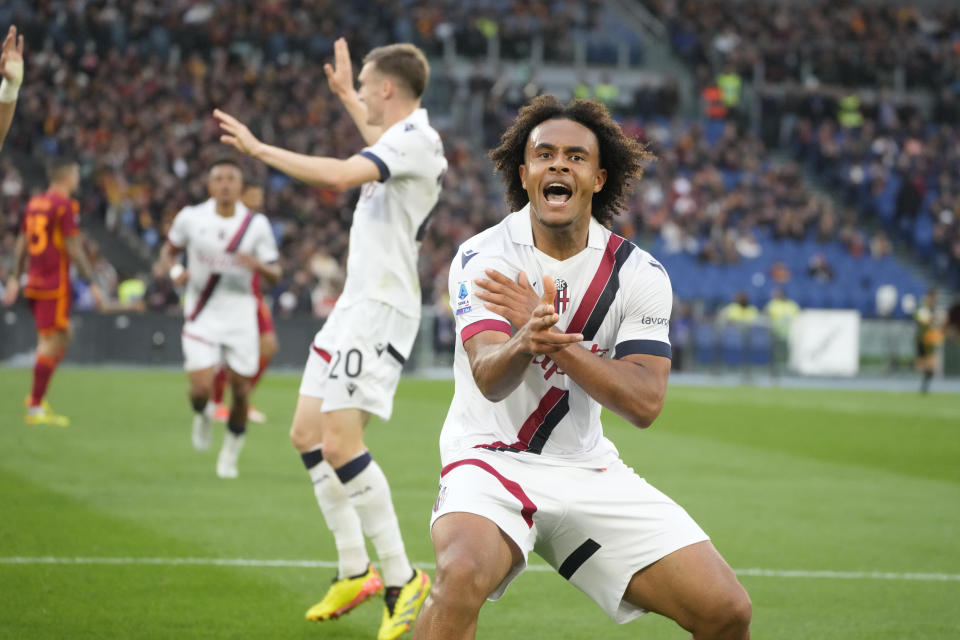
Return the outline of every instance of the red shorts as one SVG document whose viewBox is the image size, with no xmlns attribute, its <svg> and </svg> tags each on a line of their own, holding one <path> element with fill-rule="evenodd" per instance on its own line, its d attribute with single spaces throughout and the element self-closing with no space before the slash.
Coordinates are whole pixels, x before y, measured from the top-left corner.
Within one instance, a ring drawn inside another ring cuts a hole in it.
<svg viewBox="0 0 960 640">
<path fill-rule="evenodd" d="M 69 291 L 49 299 L 29 299 L 30 308 L 34 317 L 37 333 L 43 335 L 69 330 L 69 317 L 71 298 Z"/>
<path fill-rule="evenodd" d="M 258 304 L 257 316 L 259 333 L 262 335 L 267 333 L 271 333 L 275 332 L 275 328 L 271 312 L 261 299 Z"/>
</svg>

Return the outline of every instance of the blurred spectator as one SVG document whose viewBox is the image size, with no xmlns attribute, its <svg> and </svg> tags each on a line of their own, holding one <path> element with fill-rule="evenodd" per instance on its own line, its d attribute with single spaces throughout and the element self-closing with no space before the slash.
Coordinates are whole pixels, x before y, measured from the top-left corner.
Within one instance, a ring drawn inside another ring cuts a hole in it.
<svg viewBox="0 0 960 640">
<path fill-rule="evenodd" d="M 960 7 L 953 3 L 922 3 L 894 2 L 858 3 L 817 0 L 801 3 L 754 0 L 642 0 L 643 4 L 666 24 L 675 53 L 694 66 L 731 67 L 750 79 L 756 62 L 763 62 L 763 81 L 767 83 L 785 82 L 851 86 L 878 85 L 893 86 L 893 75 L 899 68 L 908 88 L 923 87 L 938 89 L 947 86 L 957 77 L 958 63 L 955 46 L 956 34 L 960 28 Z"/>
<path fill-rule="evenodd" d="M 755 323 L 759 317 L 759 310 L 754 305 L 750 304 L 749 297 L 744 291 L 739 291 L 735 293 L 732 301 L 721 310 L 719 318 L 722 322 L 745 325 L 751 325 Z"/>
<path fill-rule="evenodd" d="M 780 260 L 776 260 L 771 266 L 769 272 L 769 276 L 772 281 L 777 284 L 780 285 L 788 283 L 791 279 L 792 275 L 790 270 L 784 262 Z"/>
<path fill-rule="evenodd" d="M 800 312 L 800 307 L 796 302 L 788 298 L 783 289 L 778 287 L 773 292 L 772 298 L 765 307 L 765 312 L 769 318 L 773 342 L 773 365 L 775 374 L 782 372 L 785 366 L 788 355 L 788 342 L 791 325 Z"/>
<path fill-rule="evenodd" d="M 807 271 L 807 275 L 813 279 L 822 282 L 829 282 L 835 280 L 835 273 L 833 268 L 828 261 L 824 254 L 820 253 L 815 253 L 809 260 Z"/>
<path fill-rule="evenodd" d="M 790 326 L 800 311 L 799 305 L 794 301 L 788 298 L 783 289 L 778 287 L 773 292 L 772 297 L 765 308 L 765 312 L 771 320 L 771 328 L 774 334 L 785 339 L 789 333 Z"/>
<path fill-rule="evenodd" d="M 872 236 L 870 242 L 870 255 L 875 259 L 882 259 L 892 254 L 892 249 L 886 234 L 881 230 L 877 230 Z"/>
</svg>

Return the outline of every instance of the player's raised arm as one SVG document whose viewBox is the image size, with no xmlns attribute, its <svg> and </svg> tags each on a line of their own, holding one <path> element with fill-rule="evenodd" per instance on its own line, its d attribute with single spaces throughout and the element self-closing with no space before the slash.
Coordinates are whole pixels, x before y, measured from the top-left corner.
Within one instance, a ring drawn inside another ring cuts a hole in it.
<svg viewBox="0 0 960 640">
<path fill-rule="evenodd" d="M 560 318 L 554 309 L 553 302 L 556 292 L 552 277 L 544 275 L 544 294 L 540 298 L 539 303 L 512 337 L 498 331 L 483 331 L 468 339 L 464 344 L 470 363 L 473 375 L 479 389 L 488 400 L 496 402 L 504 399 L 521 383 L 531 361 L 538 354 L 549 354 L 555 359 L 557 353 L 583 340 L 583 335 L 561 333 L 553 328 Z"/>
<path fill-rule="evenodd" d="M 19 89 L 22 83 L 24 70 L 23 57 L 24 44 L 22 35 L 18 36 L 16 27 L 11 25 L 0 49 L 0 73 L 2 77 L 0 84 L 0 148 L 1 148 L 11 125 L 16 106 Z"/>
<path fill-rule="evenodd" d="M 217 109 L 213 116 L 218 120 L 222 131 L 221 142 L 232 146 L 243 153 L 259 160 L 292 177 L 312 185 L 343 191 L 380 178 L 380 171 L 376 164 L 368 158 L 358 155 L 345 160 L 301 154 L 263 143 L 250 132 L 248 127 L 229 114 Z"/>
<path fill-rule="evenodd" d="M 367 145 L 373 145 L 379 138 L 385 129 L 381 126 L 373 125 L 368 122 L 368 111 L 366 105 L 361 101 L 355 86 L 347 41 L 341 37 L 334 43 L 334 66 L 326 62 L 324 69 L 331 91 L 338 96 L 357 127 Z"/>
</svg>

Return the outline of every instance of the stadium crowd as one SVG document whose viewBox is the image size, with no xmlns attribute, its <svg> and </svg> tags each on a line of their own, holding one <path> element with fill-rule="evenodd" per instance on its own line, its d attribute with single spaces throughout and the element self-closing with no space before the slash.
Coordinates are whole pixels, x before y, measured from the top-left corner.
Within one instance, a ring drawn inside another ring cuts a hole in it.
<svg viewBox="0 0 960 640">
<path fill-rule="evenodd" d="M 957 112 L 944 121 L 938 121 L 936 109 L 931 121 L 909 111 L 905 118 L 895 110 L 879 110 L 885 117 L 865 119 L 860 127 L 841 127 L 831 119 L 799 118 L 790 132 L 789 144 L 793 154 L 843 197 L 844 201 L 869 219 L 877 220 L 913 245 L 918 259 L 931 265 L 938 280 L 952 287 L 960 286 L 960 129 L 955 120 Z"/>
<path fill-rule="evenodd" d="M 956 85 L 960 69 L 960 8 L 951 3 L 859 2 L 852 0 L 815 0 L 811 2 L 769 2 L 762 0 L 643 0 L 643 4 L 668 27 L 672 47 L 678 55 L 692 65 L 721 67 L 728 64 L 746 78 L 752 77 L 755 62 L 763 63 L 765 81 L 775 83 L 816 81 L 820 84 L 844 86 L 893 86 L 895 71 L 901 68 L 907 88 L 935 88 Z"/>
<path fill-rule="evenodd" d="M 438 14 L 435 3 L 366 1 L 347 10 L 341 3 L 282 0 L 266 3 L 123 3 L 106 1 L 68 4 L 14 2 L 0 9 L 0 19 L 20 23 L 31 47 L 16 125 L 6 147 L 23 157 L 59 151 L 78 153 L 84 175 L 81 201 L 83 216 L 102 217 L 109 229 L 129 231 L 152 250 L 158 247 L 173 216 L 182 206 L 205 198 L 205 167 L 225 153 L 211 111 L 218 106 L 248 123 L 265 141 L 303 153 L 345 157 L 363 146 L 355 127 L 326 87 L 321 65 L 328 59 L 334 36 L 345 33 L 355 56 L 381 42 L 406 38 L 436 53 L 445 28 L 476 29 L 478 18 L 498 9 L 524 18 L 505 25 L 547 33 L 558 15 L 573 16 L 571 25 L 589 30 L 596 2 L 566 0 L 547 12 L 543 3 L 472 2 L 479 15 L 460 8 Z M 690 256 L 702 265 L 729 266 L 747 262 L 781 285 L 809 270 L 809 279 L 830 281 L 837 255 L 883 259 L 891 250 L 883 231 L 868 233 L 857 225 L 858 202 L 838 209 L 831 199 L 812 192 L 802 178 L 801 164 L 771 161 L 769 136 L 755 136 L 736 123 L 678 121 L 676 87 L 666 83 L 658 89 L 641 88 L 620 115 L 626 130 L 647 141 L 658 158 L 614 229 L 666 255 Z M 478 66 L 467 77 L 455 77 L 444 65 L 435 63 L 427 100 L 433 121 L 443 135 L 449 166 L 441 199 L 432 216 L 420 258 L 425 303 L 442 306 L 448 262 L 459 243 L 505 215 L 500 186 L 484 156 L 522 103 L 540 89 L 533 83 L 504 87 L 495 73 Z M 266 188 L 265 208 L 280 244 L 284 277 L 271 294 L 278 315 L 310 312 L 324 317 L 341 287 L 354 193 L 340 194 L 299 184 L 256 163 L 244 163 L 248 180 Z M 792 117 L 788 138 L 801 159 L 831 157 L 813 128 L 834 126 L 830 113 L 819 123 L 805 111 L 815 99 L 783 102 L 776 128 Z M 0 163 L 0 191 L 3 195 L 1 246 L 7 256 L 29 188 L 9 154 Z M 176 294 L 163 274 L 139 274 L 146 283 L 146 305 L 176 311 Z M 483 104 L 479 129 L 465 128 L 452 113 L 458 104 Z M 777 241 L 805 242 L 809 250 L 789 265 L 779 259 Z M 957 229 L 956 216 L 946 230 L 936 227 L 937 244 L 949 248 Z M 114 274 L 101 259 L 105 288 L 138 274 Z M 767 286 L 753 302 L 762 303 L 773 294 Z M 956 203 L 955 190 L 945 189 L 940 197 Z M 938 202 L 935 212 L 942 223 L 945 204 Z M 866 139 L 872 130 L 864 126 L 855 134 Z M 685 296 L 703 294 L 678 287 Z M 727 302 L 724 291 L 712 301 Z M 898 171 L 903 162 L 884 165 Z M 904 133 L 914 121 L 904 118 Z"/>
<path fill-rule="evenodd" d="M 17 22 L 32 47 L 16 126 L 6 146 L 24 157 L 62 151 L 79 155 L 86 182 L 81 194 L 83 216 L 103 216 L 109 228 L 132 230 L 150 249 L 157 249 L 173 216 L 182 206 L 205 198 L 205 166 L 224 153 L 211 112 L 217 106 L 250 123 L 268 142 L 306 153 L 344 157 L 363 146 L 358 133 L 324 84 L 322 68 L 336 36 L 345 33 L 356 56 L 380 41 L 412 40 L 429 51 L 437 51 L 446 19 L 463 29 L 475 29 L 477 17 L 462 3 L 449 3 L 457 9 L 440 13 L 435 3 L 366 2 L 346 8 L 340 3 L 282 1 L 267 3 L 133 3 L 99 2 L 67 4 L 14 2 L 0 9 L 0 21 Z M 283 248 L 284 281 L 274 293 L 281 313 L 311 311 L 324 316 L 341 285 L 350 213 L 356 195 L 313 189 L 268 170 L 259 162 L 245 164 L 248 180 L 266 186 L 266 208 Z M 450 163 L 446 188 L 424 248 L 424 290 L 429 301 L 438 274 L 444 272 L 456 245 L 503 214 L 497 190 L 475 139 L 447 128 L 443 132 Z M 479 68 L 466 78 L 448 78 L 437 64 L 431 83 L 431 93 L 458 92 L 463 102 L 499 92 L 482 119 L 489 136 L 479 136 L 483 142 L 495 141 L 504 119 L 526 99 L 521 87 L 495 87 L 495 77 Z M 526 29 L 548 36 L 562 22 L 588 29 L 596 1 L 568 0 L 549 12 L 545 3 L 520 3 L 510 11 L 527 18 L 508 21 L 507 30 Z M 4 196 L 3 247 L 12 244 L 19 215 L 29 195 L 23 174 L 6 158 L 0 166 Z M 162 284 L 152 286 L 162 291 L 147 299 L 166 306 L 173 298 Z M 477 3 L 481 16 L 492 17 L 502 3 Z M 656 95 L 640 94 L 647 111 L 658 111 Z"/>
</svg>

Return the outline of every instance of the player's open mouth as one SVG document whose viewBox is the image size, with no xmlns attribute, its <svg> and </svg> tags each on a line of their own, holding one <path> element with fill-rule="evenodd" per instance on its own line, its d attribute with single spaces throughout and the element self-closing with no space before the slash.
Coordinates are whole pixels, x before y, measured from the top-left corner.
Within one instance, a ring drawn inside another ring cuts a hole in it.
<svg viewBox="0 0 960 640">
<path fill-rule="evenodd" d="M 572 196 L 572 190 L 567 186 L 558 182 L 552 182 L 545 187 L 543 191 L 544 199 L 551 204 L 565 204 Z"/>
</svg>

